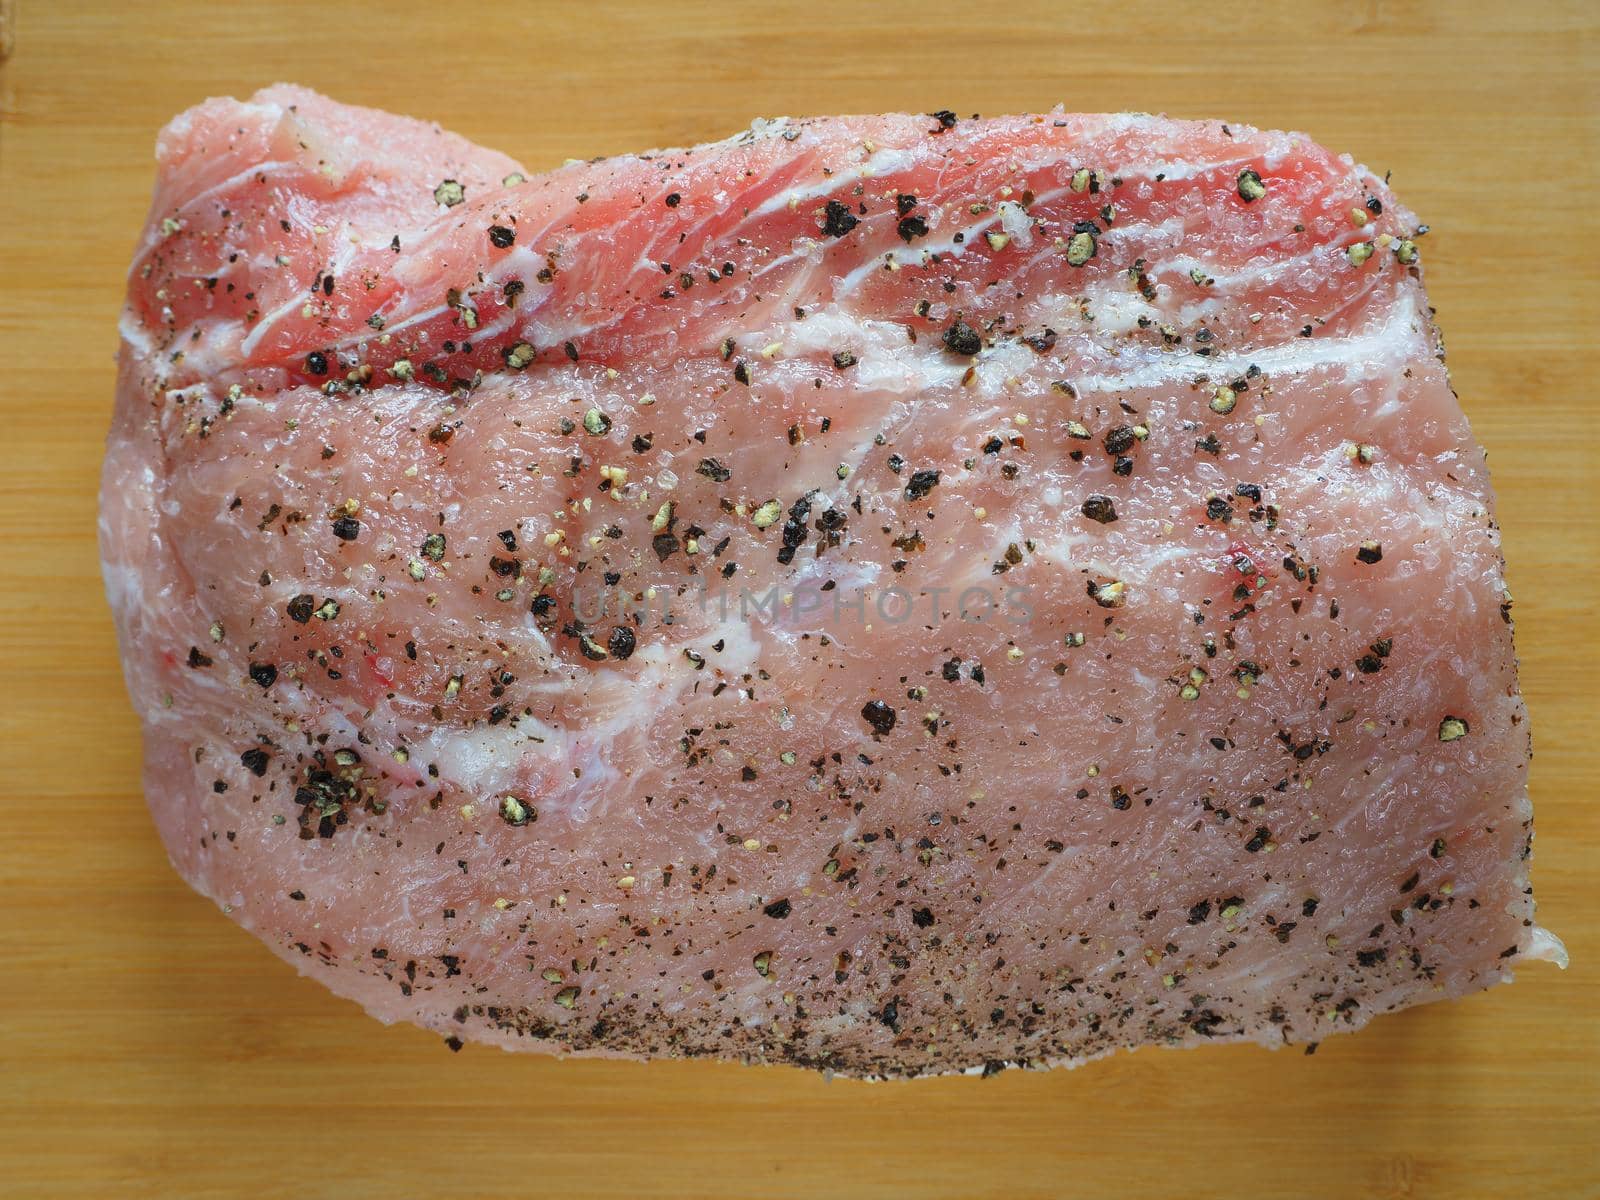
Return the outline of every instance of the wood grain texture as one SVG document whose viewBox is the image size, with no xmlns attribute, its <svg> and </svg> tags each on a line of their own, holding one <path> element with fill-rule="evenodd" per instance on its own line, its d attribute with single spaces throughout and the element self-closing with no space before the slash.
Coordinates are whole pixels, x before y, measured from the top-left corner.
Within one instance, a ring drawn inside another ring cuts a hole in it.
<svg viewBox="0 0 1600 1200">
<path fill-rule="evenodd" d="M 1079 1197 L 1572 1197 L 1600 1195 L 1600 1080 L 1597 750 L 1600 423 L 1590 394 L 1597 288 L 1600 6 L 1579 2 L 1162 5 L 770 3 L 498 4 L 21 0 L 0 79 L 0 403 L 4 409 L 0 607 L 0 898 L 0 1195 L 54 1196 Z M 1542 921 L 1568 940 L 1573 969 L 1527 966 L 1515 987 L 1390 1017 L 1309 1057 L 1245 1047 L 1124 1055 L 1081 1071 L 871 1086 L 719 1064 L 566 1062 L 469 1048 L 457 1056 L 417 1029 L 382 1027 L 290 971 L 171 873 L 139 796 L 137 728 L 124 696 L 94 548 L 95 486 L 109 409 L 123 272 L 148 199 L 154 132 L 172 114 L 209 94 L 242 94 L 282 78 L 343 98 L 432 118 L 539 168 L 582 156 L 722 137 L 758 115 L 890 110 L 1141 109 L 1301 129 L 1383 171 L 1428 223 L 1427 272 L 1455 382 L 1495 472 L 1536 749 L 1532 772 L 1539 835 L 1534 874 Z"/>
</svg>

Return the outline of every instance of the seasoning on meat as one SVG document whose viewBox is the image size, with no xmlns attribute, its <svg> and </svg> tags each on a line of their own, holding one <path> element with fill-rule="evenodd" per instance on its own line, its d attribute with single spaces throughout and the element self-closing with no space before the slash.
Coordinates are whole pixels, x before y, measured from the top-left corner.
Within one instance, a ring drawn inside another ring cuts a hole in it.
<svg viewBox="0 0 1600 1200">
<path fill-rule="evenodd" d="M 1470 993 L 1561 950 L 1534 922 L 1527 736 L 1489 481 L 1441 362 L 1417 248 L 1423 228 L 1378 176 L 1295 135 L 1145 116 L 957 117 L 956 113 L 764 121 L 718 145 L 574 161 L 543 175 L 431 126 L 277 86 L 247 102 L 208 100 L 160 135 L 156 195 L 128 282 L 119 389 L 101 491 L 102 554 L 130 693 L 144 720 L 147 798 L 176 869 L 296 966 L 385 1019 L 417 1021 L 447 1040 L 562 1053 L 780 1061 L 851 1076 L 896 1076 L 1082 1061 L 1129 1046 L 1238 1040 L 1309 1046 L 1391 1009 Z"/>
</svg>

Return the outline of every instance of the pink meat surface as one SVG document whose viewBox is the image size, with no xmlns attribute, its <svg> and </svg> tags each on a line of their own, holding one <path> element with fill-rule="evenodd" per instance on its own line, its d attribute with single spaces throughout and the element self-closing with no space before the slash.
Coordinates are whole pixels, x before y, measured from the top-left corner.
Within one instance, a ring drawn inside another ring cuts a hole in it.
<svg viewBox="0 0 1600 1200">
<path fill-rule="evenodd" d="M 178 871 L 282 956 L 384 1020 L 407 1019 L 456 1039 L 570 1053 L 743 1058 L 886 1076 L 1072 1062 L 1143 1043 L 1310 1043 L 1386 1011 L 1483 988 L 1560 945 L 1532 922 L 1527 732 L 1485 459 L 1452 395 L 1420 277 L 1420 227 L 1378 177 L 1298 135 L 1133 115 L 891 116 L 763 122 L 717 145 L 578 163 L 541 176 L 434 127 L 277 86 L 245 102 L 208 100 L 163 131 L 151 217 L 131 270 L 117 405 L 104 472 L 100 541 L 131 694 L 143 720 L 147 800 Z"/>
</svg>

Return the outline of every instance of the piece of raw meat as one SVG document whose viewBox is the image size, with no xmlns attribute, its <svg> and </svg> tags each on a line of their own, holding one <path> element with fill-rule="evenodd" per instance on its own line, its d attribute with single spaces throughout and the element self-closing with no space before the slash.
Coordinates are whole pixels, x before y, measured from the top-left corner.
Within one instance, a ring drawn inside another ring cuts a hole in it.
<svg viewBox="0 0 1600 1200">
<path fill-rule="evenodd" d="M 1531 921 L 1526 727 L 1484 457 L 1451 393 L 1420 277 L 1420 226 L 1378 177 L 1298 135 L 1131 115 L 895 116 L 764 122 L 718 145 L 572 164 L 542 176 L 430 126 L 281 87 L 188 111 L 161 134 L 156 198 L 130 276 L 117 407 L 104 474 L 100 541 L 131 694 L 144 722 L 147 798 L 178 871 L 283 957 L 385 1020 L 409 1019 L 459 1041 L 578 1053 L 749 1058 L 883 1076 L 1078 1061 L 1121 1047 L 1236 1039 L 1305 1044 L 1400 1007 L 1480 989 L 1560 945 Z"/>
</svg>

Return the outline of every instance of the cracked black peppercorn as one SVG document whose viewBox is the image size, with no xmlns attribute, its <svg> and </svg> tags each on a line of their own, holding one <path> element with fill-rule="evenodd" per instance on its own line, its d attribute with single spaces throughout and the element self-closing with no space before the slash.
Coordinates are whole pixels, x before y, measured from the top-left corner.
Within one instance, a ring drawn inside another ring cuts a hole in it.
<svg viewBox="0 0 1600 1200">
<path fill-rule="evenodd" d="M 886 735 L 892 731 L 897 721 L 897 714 L 894 708 L 881 700 L 874 699 L 863 706 L 860 714 L 878 736 Z"/>
<path fill-rule="evenodd" d="M 982 348 L 982 340 L 978 332 L 963 320 L 958 317 L 943 334 L 942 341 L 949 351 L 960 356 L 970 356 L 978 354 Z"/>
<path fill-rule="evenodd" d="M 848 206 L 836 200 L 828 200 L 825 206 L 823 232 L 833 237 L 843 237 L 852 231 L 859 223 L 858 219 L 850 210 Z"/>
</svg>

